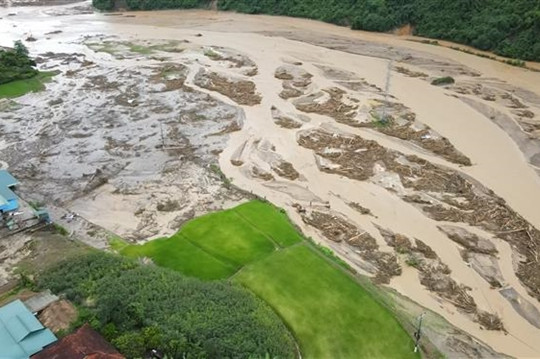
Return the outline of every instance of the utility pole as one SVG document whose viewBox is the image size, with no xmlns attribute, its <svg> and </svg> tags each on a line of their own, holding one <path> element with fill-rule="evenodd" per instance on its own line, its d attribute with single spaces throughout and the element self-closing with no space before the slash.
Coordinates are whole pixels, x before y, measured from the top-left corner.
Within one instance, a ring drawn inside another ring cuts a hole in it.
<svg viewBox="0 0 540 359">
<path fill-rule="evenodd" d="M 391 72 L 394 60 L 393 58 L 388 62 L 387 73 L 385 88 L 385 94 L 383 110 L 382 119 L 381 117 L 381 122 L 385 124 L 387 123 L 387 116 L 388 98 L 390 86 L 391 76 Z"/>
<path fill-rule="evenodd" d="M 414 352 L 416 353 L 418 350 L 419 346 L 419 342 L 422 334 L 421 329 L 422 325 L 422 321 L 425 314 L 425 312 L 424 312 L 417 318 L 418 324 L 417 329 L 414 334 L 415 340 L 415 345 Z"/>
</svg>

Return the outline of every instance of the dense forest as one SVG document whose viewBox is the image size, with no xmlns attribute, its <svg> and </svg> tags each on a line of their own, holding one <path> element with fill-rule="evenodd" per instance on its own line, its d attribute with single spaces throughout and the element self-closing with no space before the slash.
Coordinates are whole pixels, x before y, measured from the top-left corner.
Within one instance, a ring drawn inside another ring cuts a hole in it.
<svg viewBox="0 0 540 359">
<path fill-rule="evenodd" d="M 36 76 L 39 72 L 35 69 L 36 63 L 29 57 L 27 48 L 23 45 L 21 41 L 16 41 L 13 48 L 11 49 L 0 50 L 0 84 L 2 84 L 17 80 L 27 79 Z"/>
<path fill-rule="evenodd" d="M 242 287 L 224 281 L 204 282 L 186 277 L 176 272 L 150 265 L 141 265 L 133 260 L 101 252 L 97 252 L 67 260 L 41 274 L 37 283 L 39 287 L 51 289 L 54 293 L 63 294 L 80 308 L 79 324 L 87 321 L 107 338 L 128 358 L 142 358 L 150 349 L 158 349 L 172 358 L 260 358 L 268 357 L 291 358 L 296 357 L 294 340 L 276 313 L 261 300 Z"/>
<path fill-rule="evenodd" d="M 261 13 L 310 18 L 363 30 L 386 32 L 407 24 L 412 25 L 415 35 L 452 41 L 472 46 L 482 50 L 492 51 L 500 55 L 526 60 L 540 61 L 540 1 L 536 0 L 361 0 L 218 0 L 218 7 L 222 10 L 231 10 L 254 14 Z M 207 7 L 210 0 L 126 0 L 129 9 L 153 9 Z M 94 0 L 94 4 L 98 9 L 114 9 L 114 0 Z"/>
</svg>

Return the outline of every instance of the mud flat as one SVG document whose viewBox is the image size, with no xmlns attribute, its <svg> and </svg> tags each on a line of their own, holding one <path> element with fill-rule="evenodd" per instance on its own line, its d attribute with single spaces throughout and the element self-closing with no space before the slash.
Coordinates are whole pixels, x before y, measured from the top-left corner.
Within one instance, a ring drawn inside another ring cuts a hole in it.
<svg viewBox="0 0 540 359">
<path fill-rule="evenodd" d="M 74 5 L 41 9 L 23 8 L 0 24 L 2 46 L 24 36 L 24 28 L 33 28 L 37 41 L 28 44 L 32 55 L 39 55 L 41 68 L 61 70 L 45 92 L 20 97 L 1 114 L 0 158 L 21 181 L 24 195 L 80 214 L 86 220 L 133 241 L 144 241 L 173 233 L 190 217 L 242 201 L 250 191 L 284 208 L 305 234 L 331 249 L 357 271 L 445 318 L 460 333 L 458 339 L 449 336 L 449 328 L 435 330 L 431 340 L 450 356 L 477 358 L 498 356 L 540 357 L 539 334 L 540 284 L 538 280 L 540 240 L 540 179 L 536 167 L 537 122 L 540 115 L 540 74 L 444 48 L 426 45 L 389 35 L 357 32 L 307 20 L 198 11 L 121 14 L 117 16 L 77 13 Z M 433 78 L 453 75 L 456 84 L 442 87 L 430 85 Z M 389 59 L 394 59 L 388 96 L 384 91 Z M 35 20 L 36 11 L 42 11 L 39 23 Z"/>
</svg>

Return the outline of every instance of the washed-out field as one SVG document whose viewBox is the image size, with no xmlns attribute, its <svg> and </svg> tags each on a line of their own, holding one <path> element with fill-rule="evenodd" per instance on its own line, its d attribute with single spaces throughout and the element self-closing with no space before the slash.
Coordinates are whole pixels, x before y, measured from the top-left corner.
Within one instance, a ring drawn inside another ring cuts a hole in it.
<svg viewBox="0 0 540 359">
<path fill-rule="evenodd" d="M 292 226 L 282 225 L 286 213 L 305 236 L 331 249 L 358 274 L 369 277 L 381 291 L 410 300 L 415 305 L 399 306 L 413 320 L 426 307 L 426 326 L 444 318 L 446 327 L 433 330 L 430 340 L 449 357 L 539 356 L 540 314 L 540 216 L 540 73 L 395 36 L 359 32 L 306 20 L 201 11 L 140 12 L 113 16 L 92 12 L 88 2 L 59 6 L 0 8 L 0 46 L 10 46 L 14 40 L 27 38 L 28 27 L 36 41 L 26 43 L 40 70 L 57 73 L 47 81 L 0 88 L 0 167 L 9 169 L 21 182 L 19 192 L 26 200 L 46 203 L 72 237 L 98 248 L 113 248 L 127 256 L 152 258 L 153 263 L 207 280 L 233 278 L 266 299 L 291 327 L 307 357 L 322 357 L 339 349 L 331 345 L 340 329 L 360 322 L 363 311 L 335 323 L 337 329 L 326 328 L 329 342 L 311 347 L 314 330 L 332 319 L 326 316 L 335 307 L 351 308 L 366 295 L 353 279 L 322 258 Z M 27 237 L 4 243 L 0 285 L 10 280 L 16 260 L 27 255 Z M 314 290 L 339 284 L 344 294 L 340 299 Z M 411 344 L 399 325 L 389 324 L 400 344 L 405 347 Z M 284 209 L 285 214 L 256 201 L 236 207 L 257 195 Z M 302 325 L 303 308 L 318 314 L 310 325 Z M 435 87 L 431 81 L 450 75 L 456 82 Z M 459 346 L 447 336 L 450 328 L 459 334 Z M 325 295 L 320 306 L 305 299 Z M 41 91 L 14 98 L 28 87 Z M 79 214 L 72 220 L 60 219 L 66 212 Z M 394 323 L 383 309 L 381 323 Z M 298 306 L 284 305 L 297 293 Z M 286 280 L 288 292 L 277 291 Z M 340 356 L 353 357 L 349 347 Z M 354 340 L 343 335 L 342 343 Z"/>
</svg>

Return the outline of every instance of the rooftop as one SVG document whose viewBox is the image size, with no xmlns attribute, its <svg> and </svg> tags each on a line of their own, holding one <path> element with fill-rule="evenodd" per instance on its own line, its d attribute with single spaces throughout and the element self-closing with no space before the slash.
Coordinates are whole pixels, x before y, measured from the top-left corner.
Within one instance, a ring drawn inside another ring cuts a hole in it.
<svg viewBox="0 0 540 359">
<path fill-rule="evenodd" d="M 18 181 L 6 170 L 2 169 L 0 172 L 0 209 L 5 206 L 5 209 L 11 209 L 12 206 L 8 205 L 10 201 L 16 201 L 17 197 L 11 188 L 18 185 Z"/>
<path fill-rule="evenodd" d="M 32 359 L 126 359 L 119 352 L 98 333 L 86 324 L 75 332 L 61 339 L 61 340 L 37 354 L 32 356 Z"/>
<path fill-rule="evenodd" d="M 33 354 L 40 351 L 46 346 L 57 340 L 53 333 L 48 329 L 46 329 L 19 299 L 0 308 L 0 359 L 27 359 Z"/>
</svg>

